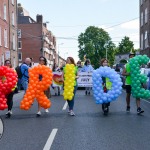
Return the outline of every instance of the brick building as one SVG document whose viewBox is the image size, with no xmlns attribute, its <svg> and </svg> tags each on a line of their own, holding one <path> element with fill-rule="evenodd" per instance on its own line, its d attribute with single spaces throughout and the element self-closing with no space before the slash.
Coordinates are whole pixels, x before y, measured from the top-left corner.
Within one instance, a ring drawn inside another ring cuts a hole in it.
<svg viewBox="0 0 150 150">
<path fill-rule="evenodd" d="M 0 65 L 3 65 L 5 60 L 8 59 L 10 59 L 12 63 L 13 67 L 16 67 L 18 63 L 17 43 L 17 16 L 16 18 L 17 10 L 17 0 L 0 0 Z"/>
<path fill-rule="evenodd" d="M 34 65 L 37 65 L 39 62 L 39 57 L 42 56 L 46 57 L 46 58 L 48 62 L 48 66 L 49 66 L 52 68 L 53 65 L 56 60 L 56 40 L 55 36 L 53 36 L 52 32 L 47 29 L 47 24 L 43 22 L 43 16 L 41 15 L 37 15 L 36 17 L 36 21 L 34 20 L 29 16 L 24 16 L 22 12 L 20 7 L 22 7 L 19 3 L 18 10 L 18 47 L 19 59 L 19 63 L 22 63 L 26 57 L 34 58 L 33 59 Z"/>
<path fill-rule="evenodd" d="M 140 52 L 141 54 L 145 54 L 149 56 L 150 58 L 150 0 L 140 0 L 139 3 L 140 1 L 139 5 L 140 3 Z"/>
</svg>

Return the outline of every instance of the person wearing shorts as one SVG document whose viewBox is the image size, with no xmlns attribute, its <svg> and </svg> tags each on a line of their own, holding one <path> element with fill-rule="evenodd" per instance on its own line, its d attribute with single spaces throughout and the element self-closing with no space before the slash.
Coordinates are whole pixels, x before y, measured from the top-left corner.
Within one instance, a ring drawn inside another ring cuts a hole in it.
<svg viewBox="0 0 150 150">
<path fill-rule="evenodd" d="M 127 107 L 126 105 L 126 111 L 129 112 L 130 112 L 130 104 L 131 90 L 132 86 L 131 88 L 131 81 L 130 70 L 129 61 L 125 66 L 124 70 L 123 71 L 122 75 L 126 76 L 126 82 L 125 80 L 126 90 L 126 103 Z M 141 109 L 140 104 L 140 98 L 136 98 L 137 112 L 137 114 L 140 114 L 144 112 L 145 111 Z M 129 59 L 133 58 L 135 55 L 134 53 L 130 53 L 129 55 Z"/>
</svg>

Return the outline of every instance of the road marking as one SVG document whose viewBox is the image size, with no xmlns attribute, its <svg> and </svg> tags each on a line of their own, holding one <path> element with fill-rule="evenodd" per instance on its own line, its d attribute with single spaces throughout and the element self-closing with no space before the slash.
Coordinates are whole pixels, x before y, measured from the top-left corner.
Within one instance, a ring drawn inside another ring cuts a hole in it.
<svg viewBox="0 0 150 150">
<path fill-rule="evenodd" d="M 3 134 L 4 128 L 2 119 L 0 117 L 0 139 L 1 139 Z"/>
<path fill-rule="evenodd" d="M 53 129 L 44 147 L 43 150 L 50 150 L 51 147 L 54 139 L 58 130 L 59 129 Z"/>
<path fill-rule="evenodd" d="M 66 110 L 66 109 L 68 105 L 67 101 L 66 101 L 62 109 L 62 110 Z"/>
<path fill-rule="evenodd" d="M 148 103 L 150 103 L 150 102 L 144 99 L 140 99 Z"/>
</svg>

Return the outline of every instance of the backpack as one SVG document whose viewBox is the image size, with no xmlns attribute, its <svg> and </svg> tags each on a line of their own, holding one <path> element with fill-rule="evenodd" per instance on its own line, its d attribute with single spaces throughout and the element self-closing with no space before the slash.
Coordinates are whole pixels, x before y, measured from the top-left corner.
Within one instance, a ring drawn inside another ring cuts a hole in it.
<svg viewBox="0 0 150 150">
<path fill-rule="evenodd" d="M 21 65 L 16 67 L 15 69 L 18 76 L 18 79 L 21 79 L 23 75 L 21 71 L 21 67 L 22 63 Z"/>
</svg>

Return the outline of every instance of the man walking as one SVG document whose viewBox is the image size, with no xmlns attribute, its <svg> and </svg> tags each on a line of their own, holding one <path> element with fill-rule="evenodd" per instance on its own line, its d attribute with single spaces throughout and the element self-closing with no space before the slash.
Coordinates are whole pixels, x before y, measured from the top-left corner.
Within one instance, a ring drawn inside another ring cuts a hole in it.
<svg viewBox="0 0 150 150">
<path fill-rule="evenodd" d="M 131 90 L 132 86 L 131 88 L 131 82 L 130 69 L 129 62 L 124 66 L 126 67 L 124 69 L 122 75 L 126 76 L 125 84 L 126 88 L 126 105 L 127 103 L 126 111 L 129 112 L 130 112 L 130 104 Z M 136 98 L 137 112 L 137 114 L 140 114 L 144 112 L 145 111 L 141 109 L 140 104 L 140 98 Z M 131 58 L 135 57 L 135 53 L 130 53 L 129 56 L 129 61 L 130 61 Z"/>
<path fill-rule="evenodd" d="M 21 71 L 22 75 L 21 82 L 22 86 L 26 93 L 27 87 L 28 89 L 28 84 L 29 78 L 28 69 L 30 68 L 31 60 L 30 58 L 26 58 L 25 61 L 21 66 Z"/>
</svg>

